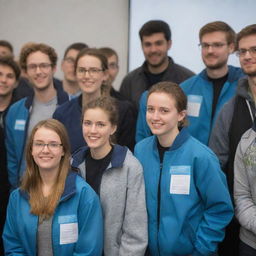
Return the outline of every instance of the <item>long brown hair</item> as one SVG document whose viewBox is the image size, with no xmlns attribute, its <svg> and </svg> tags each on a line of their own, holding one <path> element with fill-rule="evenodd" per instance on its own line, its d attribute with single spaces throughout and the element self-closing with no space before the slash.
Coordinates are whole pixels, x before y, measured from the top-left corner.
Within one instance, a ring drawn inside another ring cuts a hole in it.
<svg viewBox="0 0 256 256">
<path fill-rule="evenodd" d="M 46 219 L 53 215 L 56 207 L 61 196 L 64 190 L 66 178 L 70 168 L 70 148 L 68 136 L 65 127 L 59 121 L 52 119 L 48 119 L 39 122 L 33 129 L 29 138 L 26 149 L 26 159 L 27 165 L 25 173 L 21 183 L 21 190 L 26 191 L 29 195 L 29 200 L 31 207 L 31 213 L 37 215 L 42 219 Z M 42 127 L 49 129 L 57 133 L 60 138 L 64 154 L 60 161 L 59 167 L 59 171 L 54 185 L 50 195 L 46 199 L 43 195 L 42 188 L 42 180 L 40 174 L 38 165 L 36 164 L 32 155 L 32 149 L 35 132 Z"/>
</svg>

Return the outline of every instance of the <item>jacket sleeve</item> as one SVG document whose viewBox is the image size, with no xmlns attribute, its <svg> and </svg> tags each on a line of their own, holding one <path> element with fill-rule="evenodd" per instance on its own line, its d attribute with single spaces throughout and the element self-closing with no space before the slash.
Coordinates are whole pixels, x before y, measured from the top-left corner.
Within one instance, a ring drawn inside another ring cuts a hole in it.
<svg viewBox="0 0 256 256">
<path fill-rule="evenodd" d="M 89 256 L 93 255 L 98 256 L 102 256 L 103 248 L 103 221 L 101 205 L 98 197 L 91 187 L 88 186 L 87 188 L 83 188 L 80 200 L 78 212 L 79 228 L 79 233 L 78 240 L 76 244 L 73 256 Z"/>
<path fill-rule="evenodd" d="M 3 233 L 3 239 L 5 251 L 5 255 L 10 256 L 27 256 L 26 252 L 25 252 L 20 239 L 17 228 L 19 224 L 17 221 L 16 212 L 17 210 L 15 201 L 17 200 L 16 195 L 17 197 L 17 190 L 11 194 L 7 210 L 6 220 Z"/>
<path fill-rule="evenodd" d="M 146 92 L 144 92 L 141 97 L 139 105 L 139 109 L 137 121 L 136 128 L 136 134 L 135 138 L 136 142 L 137 143 L 143 139 L 147 137 L 152 135 L 149 127 L 146 121 L 146 115 L 147 105 L 146 107 L 147 101 L 147 97 L 148 93 Z"/>
<path fill-rule="evenodd" d="M 121 241 L 119 253 L 119 256 L 133 255 L 134 256 L 143 256 L 145 252 L 147 245 L 148 240 L 147 225 L 147 217 L 145 197 L 145 192 L 144 179 L 143 174 L 142 167 L 136 158 L 132 156 L 133 160 L 129 160 L 128 175 L 128 181 L 127 196 L 125 210 L 125 214 L 123 223 Z"/>
<path fill-rule="evenodd" d="M 256 206 L 255 201 L 252 197 L 252 189 L 249 180 L 251 179 L 248 175 L 248 171 L 246 166 L 243 152 L 241 142 L 242 144 L 243 140 L 241 140 L 238 146 L 235 157 L 234 166 L 234 194 L 236 209 L 236 215 L 242 227 L 256 234 Z"/>
<path fill-rule="evenodd" d="M 16 153 L 16 146 L 14 141 L 15 135 L 13 132 L 14 126 L 13 128 L 14 125 L 10 111 L 9 111 L 6 117 L 5 128 L 6 137 L 5 140 L 7 156 L 7 163 L 8 177 L 11 187 L 12 190 L 18 187 L 19 181 L 19 176 L 18 172 L 19 166 L 19 161 L 18 157 Z"/>
<path fill-rule="evenodd" d="M 220 168 L 218 160 L 214 154 L 210 152 L 208 154 L 196 159 L 194 167 L 194 177 L 197 189 L 204 204 L 204 211 L 202 219 L 196 231 L 196 239 L 194 245 L 195 249 L 192 254 L 193 256 L 206 255 L 210 255 L 217 250 L 217 244 L 223 240 L 225 232 L 225 228 L 229 223 L 233 216 L 233 209 L 231 199 L 227 187 L 225 175 Z"/>
<path fill-rule="evenodd" d="M 221 166 L 222 170 L 224 170 L 228 161 L 229 157 L 229 131 L 233 115 L 234 105 L 234 98 L 228 102 L 224 105 L 217 118 L 209 140 L 209 147 L 212 149 L 219 159 Z"/>
</svg>

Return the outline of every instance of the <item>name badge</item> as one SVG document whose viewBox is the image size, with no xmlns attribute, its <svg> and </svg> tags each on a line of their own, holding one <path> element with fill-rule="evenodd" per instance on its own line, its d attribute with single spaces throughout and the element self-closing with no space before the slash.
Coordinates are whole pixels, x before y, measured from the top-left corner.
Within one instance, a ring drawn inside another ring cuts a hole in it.
<svg viewBox="0 0 256 256">
<path fill-rule="evenodd" d="M 170 169 L 171 178 L 170 179 L 170 194 L 178 194 L 189 195 L 190 191 L 190 187 L 191 171 L 191 167 L 189 166 L 171 166 Z"/>
<path fill-rule="evenodd" d="M 15 130 L 19 130 L 24 131 L 25 129 L 26 120 L 16 120 L 14 128 Z"/>
<path fill-rule="evenodd" d="M 201 106 L 203 98 L 202 96 L 198 95 L 189 95 L 187 96 L 188 100 L 187 107 L 187 112 L 188 116 L 197 117 L 199 116 Z"/>
<path fill-rule="evenodd" d="M 58 217 L 58 221 L 60 225 L 60 245 L 67 244 L 76 243 L 78 239 L 78 229 L 77 216 L 75 215 L 69 215 L 65 216 L 60 216 Z"/>
</svg>

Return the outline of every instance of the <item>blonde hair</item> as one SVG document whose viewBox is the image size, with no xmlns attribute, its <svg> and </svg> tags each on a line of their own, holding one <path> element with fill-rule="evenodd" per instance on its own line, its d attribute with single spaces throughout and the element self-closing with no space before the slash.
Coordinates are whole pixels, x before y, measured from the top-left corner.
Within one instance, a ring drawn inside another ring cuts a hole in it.
<svg viewBox="0 0 256 256">
<path fill-rule="evenodd" d="M 56 120 L 52 119 L 48 119 L 39 122 L 33 129 L 29 138 L 26 149 L 26 157 L 27 167 L 23 178 L 21 184 L 21 190 L 26 191 L 29 195 L 29 200 L 31 208 L 31 213 L 40 217 L 41 220 L 46 219 L 53 215 L 56 207 L 60 198 L 63 193 L 65 185 L 66 178 L 68 174 L 70 167 L 70 150 L 69 139 L 65 128 L 63 124 Z M 36 164 L 32 155 L 32 149 L 34 137 L 36 131 L 41 128 L 46 128 L 51 130 L 57 133 L 60 138 L 64 154 L 60 161 L 59 167 L 59 171 L 54 185 L 50 195 L 46 199 L 43 195 L 42 188 L 42 181 L 39 170 L 38 165 Z"/>
</svg>

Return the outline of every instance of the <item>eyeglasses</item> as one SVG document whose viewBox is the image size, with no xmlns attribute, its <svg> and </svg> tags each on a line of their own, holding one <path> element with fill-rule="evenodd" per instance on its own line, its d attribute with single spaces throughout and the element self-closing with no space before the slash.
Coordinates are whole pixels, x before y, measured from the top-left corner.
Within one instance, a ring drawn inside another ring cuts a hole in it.
<svg viewBox="0 0 256 256">
<path fill-rule="evenodd" d="M 52 151 L 54 151 L 55 149 L 55 151 L 59 149 L 63 144 L 57 143 L 46 143 L 38 142 L 34 142 L 33 145 L 33 147 L 37 149 L 38 150 L 42 151 L 46 145 L 48 149 Z"/>
<path fill-rule="evenodd" d="M 207 50 L 211 47 L 216 50 L 220 49 L 224 46 L 229 44 L 225 43 L 215 42 L 217 43 L 210 43 L 212 44 L 208 43 L 202 43 L 198 44 L 199 47 L 204 50 Z"/>
<path fill-rule="evenodd" d="M 39 69 L 43 72 L 47 72 L 52 65 L 53 64 L 47 63 L 41 63 L 39 64 L 31 64 L 27 65 L 27 70 L 31 71 L 32 72 L 36 72 L 37 68 L 39 67 Z"/>
<path fill-rule="evenodd" d="M 240 57 L 244 57 L 248 51 L 252 57 L 256 57 L 256 46 L 252 47 L 248 48 L 250 49 L 243 49 L 243 48 L 238 50 L 236 53 L 237 56 Z"/>
<path fill-rule="evenodd" d="M 101 71 L 102 73 L 103 69 L 93 68 L 87 69 L 80 67 L 78 68 L 77 69 L 77 75 L 80 76 L 85 76 L 88 71 L 89 76 L 97 76 Z"/>
<path fill-rule="evenodd" d="M 76 63 L 75 62 L 75 59 L 70 57 L 68 57 L 64 59 L 67 63 L 72 64 Z"/>
</svg>

